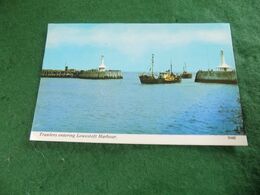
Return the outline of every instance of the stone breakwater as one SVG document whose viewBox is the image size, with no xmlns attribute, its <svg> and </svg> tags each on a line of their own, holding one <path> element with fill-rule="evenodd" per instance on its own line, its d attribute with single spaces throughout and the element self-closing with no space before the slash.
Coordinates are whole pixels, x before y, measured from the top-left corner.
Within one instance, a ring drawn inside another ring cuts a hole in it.
<svg viewBox="0 0 260 195">
<path fill-rule="evenodd" d="M 122 79 L 123 77 L 122 72 L 119 70 L 110 70 L 102 71 L 94 70 L 90 70 L 88 71 L 84 71 L 80 72 L 78 76 L 79 78 L 88 79 Z"/>
<path fill-rule="evenodd" d="M 80 70 L 71 69 L 59 70 L 46 69 L 41 71 L 41 77 L 60 78 L 73 78 L 92 79 L 122 79 L 123 77 L 123 75 L 121 71 L 119 70 L 110 70 L 100 71 L 96 69 L 88 70 L 85 71 L 83 70 L 78 71 Z"/>
<path fill-rule="evenodd" d="M 237 80 L 236 73 L 235 71 L 212 71 L 214 70 L 202 71 L 201 70 L 196 73 L 195 82 L 213 83 L 218 83 L 233 84 L 237 84 Z"/>
</svg>

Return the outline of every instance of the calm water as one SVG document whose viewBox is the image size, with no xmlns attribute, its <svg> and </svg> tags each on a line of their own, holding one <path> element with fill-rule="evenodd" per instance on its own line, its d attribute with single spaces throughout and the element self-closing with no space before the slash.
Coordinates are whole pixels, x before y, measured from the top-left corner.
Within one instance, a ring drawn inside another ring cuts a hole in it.
<svg viewBox="0 0 260 195">
<path fill-rule="evenodd" d="M 242 133 L 238 130 L 242 125 L 241 110 L 239 100 L 239 94 L 237 85 L 213 84 L 194 83 L 193 79 L 183 79 L 181 83 L 175 84 L 145 85 L 140 84 L 137 73 L 125 73 L 123 80 L 95 80 L 52 78 L 42 78 L 40 86 L 32 130 L 37 131 L 83 132 L 90 132 L 154 134 L 231 134 L 235 135 Z"/>
</svg>

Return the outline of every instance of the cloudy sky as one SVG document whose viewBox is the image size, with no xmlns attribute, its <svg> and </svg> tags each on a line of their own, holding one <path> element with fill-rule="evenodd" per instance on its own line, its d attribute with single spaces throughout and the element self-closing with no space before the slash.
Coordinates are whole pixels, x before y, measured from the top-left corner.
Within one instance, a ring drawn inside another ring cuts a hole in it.
<svg viewBox="0 0 260 195">
<path fill-rule="evenodd" d="M 100 63 L 100 56 L 104 54 L 107 68 L 112 69 L 118 69 L 124 71 L 142 72 L 148 70 L 151 63 L 151 55 L 155 54 L 155 71 L 163 71 L 169 68 L 172 61 L 174 71 L 181 72 L 186 62 L 188 70 L 195 71 L 202 69 L 214 68 L 220 64 L 220 50 L 223 49 L 225 55 L 226 63 L 233 67 L 235 66 L 233 54 L 231 35 L 229 24 L 49 24 L 43 65 L 43 69 L 63 69 L 67 65 L 71 68 L 87 70 L 86 69 L 97 68 Z"/>
</svg>

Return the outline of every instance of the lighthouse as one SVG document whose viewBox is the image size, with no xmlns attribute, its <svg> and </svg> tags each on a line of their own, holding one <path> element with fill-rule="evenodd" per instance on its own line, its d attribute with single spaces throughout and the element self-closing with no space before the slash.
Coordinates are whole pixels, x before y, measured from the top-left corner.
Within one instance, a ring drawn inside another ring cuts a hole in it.
<svg viewBox="0 0 260 195">
<path fill-rule="evenodd" d="M 101 59 L 101 64 L 99 66 L 99 71 L 105 71 L 106 65 L 105 67 L 104 61 L 104 57 L 102 54 Z"/>
<path fill-rule="evenodd" d="M 226 70 L 230 69 L 229 65 L 225 63 L 224 53 L 223 50 L 221 50 L 220 55 L 221 59 L 221 63 L 220 64 L 218 67 L 220 71 L 228 71 Z"/>
</svg>

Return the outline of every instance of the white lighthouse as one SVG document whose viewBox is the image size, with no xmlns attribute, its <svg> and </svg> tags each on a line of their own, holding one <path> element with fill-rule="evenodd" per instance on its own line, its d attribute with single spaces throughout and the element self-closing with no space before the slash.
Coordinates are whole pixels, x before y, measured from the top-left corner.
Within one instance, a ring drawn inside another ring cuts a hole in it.
<svg viewBox="0 0 260 195">
<path fill-rule="evenodd" d="M 106 65 L 105 67 L 104 61 L 104 57 L 102 54 L 101 59 L 101 64 L 99 66 L 99 71 L 105 71 Z"/>
<path fill-rule="evenodd" d="M 226 70 L 230 69 L 229 65 L 225 63 L 224 53 L 222 49 L 220 53 L 221 58 L 221 62 L 219 66 L 218 67 L 220 71 L 228 71 Z"/>
</svg>

